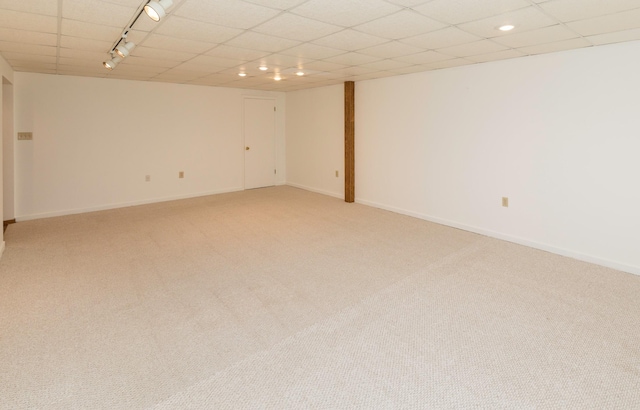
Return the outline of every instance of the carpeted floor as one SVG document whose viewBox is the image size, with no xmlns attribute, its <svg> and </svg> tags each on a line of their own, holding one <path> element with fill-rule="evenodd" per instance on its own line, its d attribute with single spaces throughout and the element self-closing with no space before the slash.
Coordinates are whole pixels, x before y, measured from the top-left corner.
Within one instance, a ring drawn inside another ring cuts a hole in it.
<svg viewBox="0 0 640 410">
<path fill-rule="evenodd" d="M 640 408 L 640 277 L 432 223 L 288 187 L 270 188 L 12 224 L 5 235 L 7 249 L 0 263 L 0 409 L 42 408 L 65 409 L 285 409 L 576 408 Z"/>
</svg>

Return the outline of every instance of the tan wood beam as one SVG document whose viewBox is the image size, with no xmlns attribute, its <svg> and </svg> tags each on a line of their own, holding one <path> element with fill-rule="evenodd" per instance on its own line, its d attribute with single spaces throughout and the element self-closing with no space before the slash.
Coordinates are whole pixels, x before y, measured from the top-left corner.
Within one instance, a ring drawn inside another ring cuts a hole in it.
<svg viewBox="0 0 640 410">
<path fill-rule="evenodd" d="M 345 82 L 344 101 L 345 119 L 344 117 L 345 129 L 345 147 L 344 151 L 345 155 L 345 202 L 353 203 L 355 199 L 355 109 L 355 83 L 352 81 Z"/>
</svg>

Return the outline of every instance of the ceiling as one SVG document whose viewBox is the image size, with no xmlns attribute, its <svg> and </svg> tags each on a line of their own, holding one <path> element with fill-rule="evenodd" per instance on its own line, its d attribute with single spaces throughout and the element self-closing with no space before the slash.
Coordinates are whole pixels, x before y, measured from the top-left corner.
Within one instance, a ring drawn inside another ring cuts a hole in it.
<svg viewBox="0 0 640 410">
<path fill-rule="evenodd" d="M 0 53 L 16 71 L 285 91 L 384 77 L 640 39 L 640 0 L 176 0 L 168 15 L 157 23 L 142 14 L 127 37 L 138 46 L 113 71 L 106 70 L 101 63 L 109 58 L 108 53 L 146 1 L 138 0 L 0 0 Z M 502 24 L 512 24 L 516 27 L 507 33 L 497 30 Z M 270 68 L 265 73 L 257 69 L 263 64 Z M 301 68 L 306 75 L 295 75 Z M 282 81 L 273 80 L 278 73 Z M 243 70 L 247 77 L 237 76 Z"/>
</svg>

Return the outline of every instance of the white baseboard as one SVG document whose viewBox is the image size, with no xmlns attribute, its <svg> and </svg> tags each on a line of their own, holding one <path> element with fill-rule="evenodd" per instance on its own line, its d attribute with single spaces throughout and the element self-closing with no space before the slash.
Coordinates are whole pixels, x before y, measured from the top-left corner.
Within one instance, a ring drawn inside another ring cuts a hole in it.
<svg viewBox="0 0 640 410">
<path fill-rule="evenodd" d="M 118 203 L 82 208 L 78 208 L 66 210 L 18 216 L 16 216 L 16 222 L 60 216 L 106 210 L 162 202 L 199 197 L 232 192 L 242 191 L 244 187 L 239 187 L 203 192 L 172 196 L 168 197 L 154 198 L 144 200 Z"/>
<path fill-rule="evenodd" d="M 606 259 L 562 248 L 557 247 L 543 243 L 533 241 L 523 238 L 485 229 L 456 222 L 424 214 L 390 206 L 371 201 L 356 198 L 356 202 L 361 204 L 378 208 L 448 226 L 476 233 L 495 238 L 541 250 L 583 261 L 634 274 L 640 275 L 640 267 L 620 263 Z"/>
<path fill-rule="evenodd" d="M 341 199 L 344 199 L 344 194 L 340 194 L 333 192 L 314 188 L 299 184 L 288 182 L 287 181 L 286 185 L 291 186 L 297 188 L 303 189 L 308 191 L 317 193 L 329 196 Z"/>
</svg>

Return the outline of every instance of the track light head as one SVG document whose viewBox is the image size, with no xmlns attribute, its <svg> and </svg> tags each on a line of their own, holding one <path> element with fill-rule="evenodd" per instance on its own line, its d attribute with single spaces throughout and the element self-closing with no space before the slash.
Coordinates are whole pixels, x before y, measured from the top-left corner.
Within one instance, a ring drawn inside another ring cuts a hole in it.
<svg viewBox="0 0 640 410">
<path fill-rule="evenodd" d="M 115 56 L 110 60 L 103 62 L 103 66 L 107 69 L 111 71 L 112 70 L 122 61 L 122 58 L 118 56 Z"/>
<path fill-rule="evenodd" d="M 124 44 L 120 44 L 117 48 L 116 46 L 115 52 L 118 56 L 124 59 L 125 58 L 129 55 L 132 50 L 136 47 L 135 43 L 131 42 L 125 42 Z"/>
<path fill-rule="evenodd" d="M 167 9 L 173 5 L 173 0 L 151 0 L 144 6 L 144 10 L 149 17 L 154 21 L 158 21 L 166 15 Z"/>
</svg>

